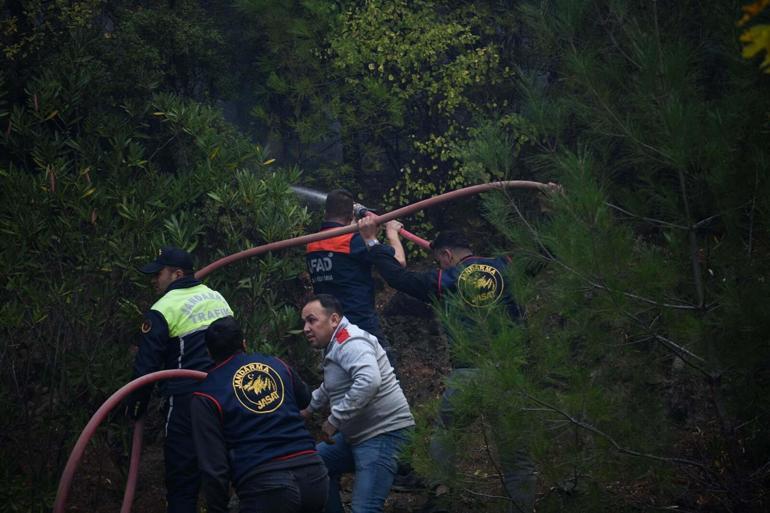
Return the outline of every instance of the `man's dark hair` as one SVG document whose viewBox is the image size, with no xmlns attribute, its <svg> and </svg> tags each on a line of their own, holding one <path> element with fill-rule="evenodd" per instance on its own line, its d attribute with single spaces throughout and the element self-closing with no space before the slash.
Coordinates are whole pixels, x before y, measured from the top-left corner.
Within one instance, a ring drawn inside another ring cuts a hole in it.
<svg viewBox="0 0 770 513">
<path fill-rule="evenodd" d="M 329 316 L 333 313 L 336 313 L 341 316 L 343 316 L 343 312 L 341 304 L 337 298 L 330 294 L 319 294 L 312 296 L 306 301 L 306 305 L 317 300 Z"/>
<path fill-rule="evenodd" d="M 462 232 L 453 230 L 449 230 L 440 232 L 438 235 L 430 245 L 431 250 L 450 249 L 471 249 L 470 243 L 466 237 Z"/>
<path fill-rule="evenodd" d="M 209 353 L 216 363 L 224 360 L 242 349 L 242 343 L 244 336 L 239 324 L 233 316 L 226 316 L 218 319 L 210 324 L 205 333 L 205 339 Z"/>
<path fill-rule="evenodd" d="M 348 191 L 344 189 L 336 189 L 328 193 L 325 205 L 325 219 L 339 219 L 348 220 L 352 217 L 354 200 L 353 195 Z"/>
</svg>

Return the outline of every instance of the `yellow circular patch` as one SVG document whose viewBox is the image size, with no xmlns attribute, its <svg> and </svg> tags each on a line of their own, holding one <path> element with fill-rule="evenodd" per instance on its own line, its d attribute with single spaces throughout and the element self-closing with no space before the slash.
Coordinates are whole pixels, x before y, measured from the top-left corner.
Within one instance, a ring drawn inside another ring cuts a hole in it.
<svg viewBox="0 0 770 513">
<path fill-rule="evenodd" d="M 486 307 L 498 302 L 502 296 L 504 291 L 504 283 L 500 273 L 495 267 L 488 265 L 475 263 L 466 267 L 461 273 L 458 278 L 457 287 L 459 294 L 466 303 L 474 307 Z"/>
<path fill-rule="evenodd" d="M 254 413 L 262 414 L 274 412 L 284 401 L 284 385 L 280 376 L 273 368 L 265 364 L 254 362 L 240 367 L 233 376 L 232 384 L 236 397 L 243 406 Z"/>
</svg>

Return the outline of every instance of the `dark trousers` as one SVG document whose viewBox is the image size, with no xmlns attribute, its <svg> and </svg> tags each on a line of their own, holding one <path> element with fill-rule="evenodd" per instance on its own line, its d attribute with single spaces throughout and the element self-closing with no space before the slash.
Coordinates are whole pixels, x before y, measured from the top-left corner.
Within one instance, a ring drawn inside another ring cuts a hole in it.
<svg viewBox="0 0 770 513">
<path fill-rule="evenodd" d="M 240 513 L 319 513 L 323 511 L 328 495 L 328 480 L 327 469 L 321 462 L 294 468 L 263 472 L 247 478 L 236 487 L 240 505 Z"/>
<path fill-rule="evenodd" d="M 526 447 L 515 446 L 515 441 L 500 439 L 496 431 L 493 431 L 493 439 L 498 449 L 505 490 L 510 499 L 506 511 L 516 513 L 530 513 L 534 510 L 536 486 L 536 476 L 534 464 Z M 451 402 L 453 396 L 457 394 L 460 387 L 471 385 L 480 370 L 473 368 L 458 368 L 452 370 L 447 380 L 446 388 L 441 398 L 439 416 L 437 423 L 439 427 L 446 429 L 452 426 L 459 427 L 464 427 L 456 418 L 454 407 Z M 434 435 L 431 440 L 429 452 L 436 465 L 447 473 L 453 469 L 455 464 L 455 454 L 439 436 Z M 486 412 L 494 420 L 495 412 Z M 463 419 L 470 424 L 471 419 Z"/>
<path fill-rule="evenodd" d="M 165 471 L 165 478 L 167 493 L 167 513 L 197 513 L 197 502 L 200 485 L 200 477 L 191 430 L 190 405 L 192 394 L 170 396 L 167 400 L 165 406 L 166 422 L 166 435 L 164 447 Z"/>
</svg>

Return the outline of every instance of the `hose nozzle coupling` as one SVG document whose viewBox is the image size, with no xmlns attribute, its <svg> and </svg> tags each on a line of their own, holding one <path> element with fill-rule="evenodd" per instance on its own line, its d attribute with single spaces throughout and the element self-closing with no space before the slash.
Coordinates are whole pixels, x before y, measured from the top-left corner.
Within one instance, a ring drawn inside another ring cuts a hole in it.
<svg viewBox="0 0 770 513">
<path fill-rule="evenodd" d="M 367 207 L 359 203 L 353 203 L 353 213 L 355 218 L 359 220 L 367 216 L 368 213 L 376 213 L 376 210 Z"/>
</svg>

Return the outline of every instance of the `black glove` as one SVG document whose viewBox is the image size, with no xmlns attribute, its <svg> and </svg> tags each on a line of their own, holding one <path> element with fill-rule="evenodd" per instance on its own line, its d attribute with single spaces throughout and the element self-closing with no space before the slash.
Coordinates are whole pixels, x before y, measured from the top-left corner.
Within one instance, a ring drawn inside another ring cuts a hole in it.
<svg viewBox="0 0 770 513">
<path fill-rule="evenodd" d="M 149 397 L 132 394 L 126 401 L 125 414 L 129 419 L 138 420 L 146 413 L 149 401 Z"/>
</svg>

